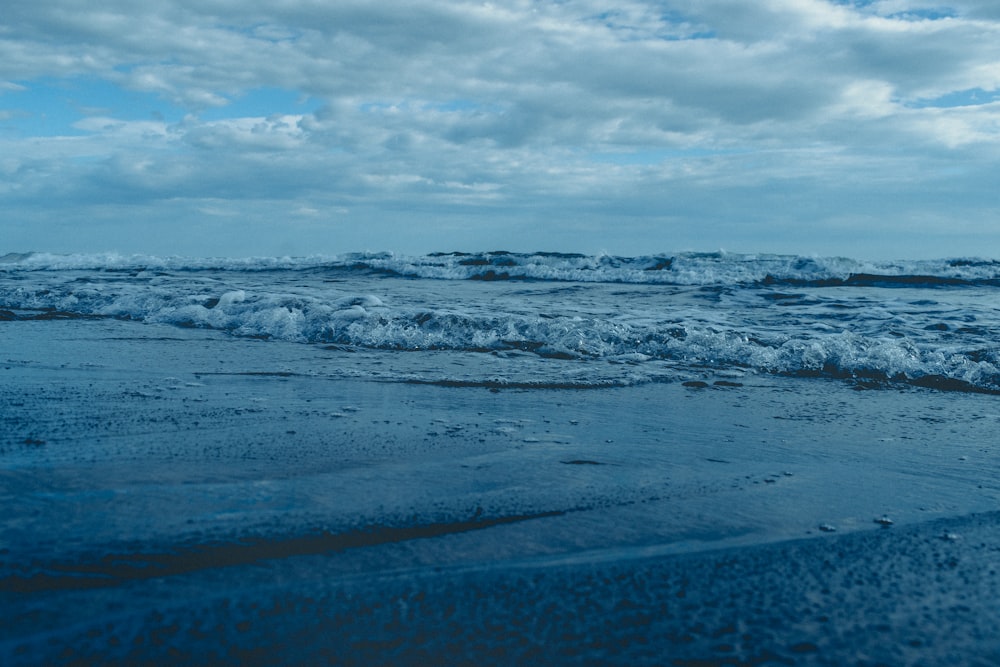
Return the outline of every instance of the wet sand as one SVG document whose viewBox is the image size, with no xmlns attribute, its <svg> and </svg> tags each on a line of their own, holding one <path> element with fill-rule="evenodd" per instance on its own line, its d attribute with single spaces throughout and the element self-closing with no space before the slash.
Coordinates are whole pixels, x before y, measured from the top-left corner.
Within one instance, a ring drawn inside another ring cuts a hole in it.
<svg viewBox="0 0 1000 667">
<path fill-rule="evenodd" d="M 233 339 L 219 334 L 107 320 L 0 322 L 0 496 L 6 513 L 0 527 L 0 662 L 7 664 L 114 662 L 261 663 L 444 664 L 995 664 L 999 658 L 996 565 L 1000 559 L 1000 481 L 995 442 L 1000 412 L 995 397 L 925 390 L 857 391 L 840 382 L 780 378 L 701 378 L 706 386 L 675 383 L 591 390 L 442 386 L 381 381 L 352 353 L 311 346 Z"/>
<path fill-rule="evenodd" d="M 263 562 L 259 567 L 233 572 L 208 570 L 178 581 L 123 584 L 98 605 L 93 594 L 60 595 L 61 604 L 107 607 L 96 623 L 82 619 L 51 632 L 37 631 L 12 655 L 86 664 L 105 662 L 197 664 L 477 664 L 784 664 L 993 665 L 1000 659 L 1000 640 L 996 634 L 998 583 L 998 513 L 892 529 L 685 555 L 605 559 L 583 562 L 538 561 L 489 567 L 402 570 L 348 578 L 326 571 L 330 556 Z"/>
</svg>

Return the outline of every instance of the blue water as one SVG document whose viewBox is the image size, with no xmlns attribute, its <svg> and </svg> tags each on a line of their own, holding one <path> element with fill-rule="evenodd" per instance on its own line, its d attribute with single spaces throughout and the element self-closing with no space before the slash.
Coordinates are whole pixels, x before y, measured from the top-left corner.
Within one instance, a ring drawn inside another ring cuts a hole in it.
<svg viewBox="0 0 1000 667">
<path fill-rule="evenodd" d="M 343 365 L 344 374 L 423 382 L 505 385 L 603 386 L 755 374 L 837 377 L 868 387 L 926 386 L 940 389 L 991 393 L 1000 390 L 1000 262 L 976 259 L 874 263 L 841 258 L 685 253 L 630 258 L 552 253 L 437 253 L 416 258 L 377 253 L 305 258 L 196 259 L 139 256 L 19 254 L 0 257 L 0 306 L 6 319 L 104 317 L 221 330 L 234 336 L 299 342 L 362 353 Z M 386 364 L 375 361 L 397 351 L 415 353 Z"/>
</svg>

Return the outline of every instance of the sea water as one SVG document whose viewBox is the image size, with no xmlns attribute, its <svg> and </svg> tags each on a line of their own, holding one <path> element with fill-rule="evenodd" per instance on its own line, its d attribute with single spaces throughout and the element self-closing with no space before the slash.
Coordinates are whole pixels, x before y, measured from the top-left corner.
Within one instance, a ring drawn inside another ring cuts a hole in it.
<svg viewBox="0 0 1000 667">
<path fill-rule="evenodd" d="M 1000 261 L 976 259 L 867 263 L 850 259 L 716 253 L 627 257 L 493 252 L 476 254 L 436 253 L 418 258 L 376 253 L 311 258 L 191 259 L 141 256 L 20 254 L 0 257 L 0 316 L 9 319 L 112 318 L 220 331 L 237 338 L 288 341 L 343 351 L 334 365 L 347 375 L 431 383 L 593 387 L 695 379 L 703 375 L 766 375 L 839 378 L 871 387 L 918 385 L 967 392 L 1000 392 Z"/>
</svg>

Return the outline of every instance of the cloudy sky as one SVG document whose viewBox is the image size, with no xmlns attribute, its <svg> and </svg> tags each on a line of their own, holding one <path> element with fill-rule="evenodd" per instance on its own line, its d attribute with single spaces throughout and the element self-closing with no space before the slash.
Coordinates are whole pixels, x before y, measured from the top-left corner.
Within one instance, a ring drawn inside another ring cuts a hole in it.
<svg viewBox="0 0 1000 667">
<path fill-rule="evenodd" d="M 390 250 L 407 254 L 454 250 L 552 250 L 633 255 L 686 250 L 718 250 L 882 258 L 1000 256 L 1000 4 L 993 0 L 954 0 L 950 2 L 809 0 L 512 0 L 507 2 L 304 0 L 101 0 L 5 0 L 0 22 L 0 251 L 133 252 L 206 256 L 333 254 L 358 250 Z"/>
</svg>

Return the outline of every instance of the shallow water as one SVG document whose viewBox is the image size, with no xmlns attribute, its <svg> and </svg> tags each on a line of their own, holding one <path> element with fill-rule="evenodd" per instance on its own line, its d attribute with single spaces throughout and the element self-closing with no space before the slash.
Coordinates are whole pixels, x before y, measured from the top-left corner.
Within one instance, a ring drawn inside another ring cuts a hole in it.
<svg viewBox="0 0 1000 667">
<path fill-rule="evenodd" d="M 994 437 L 1000 418 L 994 396 L 923 389 L 864 391 L 835 380 L 757 377 L 715 384 L 649 383 L 626 387 L 580 389 L 427 385 L 366 377 L 346 379 L 336 360 L 350 353 L 288 343 L 235 339 L 211 330 L 181 330 L 113 320 L 7 322 L 4 327 L 3 439 L 4 540 L 9 566 L 26 572 L 84 558 L 84 551 L 169 553 L 180 543 L 237 540 L 254 534 L 279 539 L 311 534 L 545 515 L 542 553 L 647 545 L 681 550 L 742 540 L 760 542 L 807 534 L 823 522 L 845 529 L 870 528 L 872 517 L 888 512 L 901 522 L 995 507 L 997 487 Z"/>
</svg>

